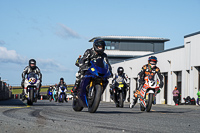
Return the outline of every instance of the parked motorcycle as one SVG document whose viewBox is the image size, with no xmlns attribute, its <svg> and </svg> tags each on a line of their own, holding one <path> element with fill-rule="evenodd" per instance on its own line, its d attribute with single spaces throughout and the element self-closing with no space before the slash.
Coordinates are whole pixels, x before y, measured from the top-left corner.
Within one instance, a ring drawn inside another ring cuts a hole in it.
<svg viewBox="0 0 200 133">
<path fill-rule="evenodd" d="M 137 101 L 138 98 L 140 99 L 140 110 L 143 111 L 149 112 L 151 109 L 152 105 L 154 102 L 154 100 L 158 91 L 159 91 L 159 81 L 157 75 L 158 74 L 153 74 L 155 75 L 149 75 L 146 77 L 145 78 L 145 82 L 143 86 L 139 86 L 141 87 L 140 95 L 142 96 L 135 98 L 137 97 L 134 97 L 133 105 L 135 105 Z"/>
<path fill-rule="evenodd" d="M 116 107 L 120 107 L 123 108 L 125 99 L 126 99 L 126 90 L 127 92 L 126 83 L 124 81 L 120 82 L 115 81 L 115 83 L 112 90 L 113 99 L 114 103 L 115 101 Z"/>
<path fill-rule="evenodd" d="M 91 61 L 90 60 L 91 66 L 87 70 L 84 76 L 81 81 L 81 82 L 77 91 L 77 96 L 73 98 L 73 104 L 72 106 L 75 111 L 80 111 L 85 107 L 87 107 L 89 112 L 92 113 L 96 112 L 97 109 L 99 105 L 101 98 L 102 95 L 108 83 L 108 78 L 109 78 L 111 74 L 109 70 L 108 64 L 102 58 L 98 58 Z"/>
<path fill-rule="evenodd" d="M 66 96 L 66 92 L 67 90 L 65 86 L 61 85 L 60 85 L 58 93 L 58 102 L 62 102 L 62 104 L 65 100 L 67 103 Z"/>
<path fill-rule="evenodd" d="M 185 102 L 185 105 L 196 105 L 195 99 L 190 97 L 191 96 L 187 96 L 185 99 L 185 97 L 183 98 Z M 198 104 L 198 103 L 197 102 L 197 104 Z"/>
<path fill-rule="evenodd" d="M 37 74 L 36 74 L 33 72 L 32 72 L 28 74 L 26 80 L 25 78 L 24 86 L 27 86 L 27 95 L 24 97 L 27 99 L 27 103 L 28 105 L 32 105 L 34 103 L 32 102 L 37 102 L 39 85 L 40 85 L 40 80 L 38 80 L 38 78 Z"/>
</svg>

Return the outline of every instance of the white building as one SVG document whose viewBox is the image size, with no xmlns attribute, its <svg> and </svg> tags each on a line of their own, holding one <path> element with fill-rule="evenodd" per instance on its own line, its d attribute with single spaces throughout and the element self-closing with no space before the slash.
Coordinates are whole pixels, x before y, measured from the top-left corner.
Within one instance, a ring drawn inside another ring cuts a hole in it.
<svg viewBox="0 0 200 133">
<path fill-rule="evenodd" d="M 157 65 L 160 69 L 163 74 L 164 78 L 164 84 L 165 84 L 161 91 L 161 92 L 157 97 L 157 104 L 165 104 L 174 105 L 172 92 L 175 86 L 177 86 L 179 91 L 181 94 L 181 102 L 184 102 L 183 97 L 187 97 L 188 96 L 192 97 L 197 98 L 197 92 L 200 87 L 200 32 L 197 32 L 192 34 L 184 36 L 184 46 L 174 48 L 155 53 L 142 56 L 132 59 L 128 60 L 124 60 L 124 62 L 117 63 L 112 65 L 113 71 L 114 74 L 116 72 L 118 67 L 120 66 L 124 67 L 125 71 L 128 75 L 130 79 L 130 99 L 132 99 L 133 93 L 133 89 L 134 91 L 136 87 L 137 75 L 141 70 L 142 66 L 147 63 L 148 57 L 153 55 L 157 57 L 158 61 Z M 103 101 L 110 101 L 109 86 L 105 91 L 103 97 Z"/>
</svg>

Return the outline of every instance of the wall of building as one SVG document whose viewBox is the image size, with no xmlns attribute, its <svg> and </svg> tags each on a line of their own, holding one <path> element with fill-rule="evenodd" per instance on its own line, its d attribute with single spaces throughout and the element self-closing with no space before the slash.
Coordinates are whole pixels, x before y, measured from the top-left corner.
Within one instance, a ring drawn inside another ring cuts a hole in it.
<svg viewBox="0 0 200 133">
<path fill-rule="evenodd" d="M 144 42 L 138 41 L 133 41 L 135 42 L 127 41 L 115 41 L 117 42 L 106 41 L 106 49 L 109 50 L 113 50 L 128 51 L 147 51 L 156 52 L 164 50 L 164 42 L 158 42 L 142 41 Z"/>
<path fill-rule="evenodd" d="M 184 38 L 184 46 L 175 48 L 161 52 L 149 55 L 144 56 L 134 59 L 115 64 L 112 65 L 113 71 L 113 73 L 117 72 L 117 68 L 120 66 L 124 67 L 125 71 L 125 73 L 127 73 L 130 78 L 131 82 L 130 89 L 131 93 L 136 87 L 136 83 L 135 78 L 137 78 L 137 74 L 141 71 L 142 66 L 147 63 L 148 57 L 152 55 L 157 57 L 158 61 L 157 66 L 160 68 L 161 72 L 167 74 L 168 81 L 167 90 L 167 104 L 172 105 L 174 104 L 173 99 L 172 92 L 175 86 L 179 85 L 180 87 L 181 93 L 182 95 L 181 100 L 183 103 L 183 97 L 189 96 L 192 97 L 197 98 L 196 94 L 199 88 L 198 69 L 196 68 L 200 66 L 200 60 L 198 60 L 200 57 L 200 34 Z M 164 87 L 162 91 L 157 97 L 157 103 L 159 104 L 163 103 L 164 100 L 165 102 L 164 95 Z M 105 101 L 110 101 L 110 97 L 105 97 L 109 95 L 104 93 L 104 97 L 103 95 Z M 180 77 L 178 82 L 177 78 L 178 74 L 182 76 Z M 132 94 L 131 97 L 132 99 Z"/>
</svg>

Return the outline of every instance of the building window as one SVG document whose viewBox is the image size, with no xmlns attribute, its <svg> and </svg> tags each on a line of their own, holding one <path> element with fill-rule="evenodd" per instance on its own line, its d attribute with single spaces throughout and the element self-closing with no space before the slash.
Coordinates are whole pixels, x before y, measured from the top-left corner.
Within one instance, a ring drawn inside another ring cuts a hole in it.
<svg viewBox="0 0 200 133">
<path fill-rule="evenodd" d="M 108 50 L 118 50 L 119 48 L 119 42 L 116 42 L 106 41 L 106 45 L 105 49 Z"/>
</svg>

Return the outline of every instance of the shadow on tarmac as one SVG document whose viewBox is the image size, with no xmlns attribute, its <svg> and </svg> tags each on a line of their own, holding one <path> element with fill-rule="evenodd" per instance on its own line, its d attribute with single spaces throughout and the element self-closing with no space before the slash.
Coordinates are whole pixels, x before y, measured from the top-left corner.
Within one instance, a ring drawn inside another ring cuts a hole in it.
<svg viewBox="0 0 200 133">
<path fill-rule="evenodd" d="M 177 114 L 175 113 L 179 114 L 184 113 L 188 113 L 192 111 L 151 111 L 149 112 L 145 112 L 148 113 L 157 113 L 170 114 Z"/>
<path fill-rule="evenodd" d="M 10 100 L 6 100 L 0 101 L 0 106 L 25 106 L 25 104 L 19 99 L 8 99 Z"/>
<path fill-rule="evenodd" d="M 23 103 L 23 101 L 19 99 L 8 99 L 10 100 L 6 100 L 0 101 L 0 106 L 27 106 L 27 101 L 26 99 Z M 39 102 L 33 103 L 34 104 L 29 106 L 71 106 L 71 103 L 65 103 L 67 102 L 63 103 L 60 103 L 52 101 L 52 104 L 51 102 L 45 103 L 37 103 Z"/>
<path fill-rule="evenodd" d="M 98 109 L 97 112 L 94 112 L 98 114 L 98 113 L 105 114 L 140 114 L 144 112 L 132 112 L 118 111 L 98 111 Z"/>
</svg>

